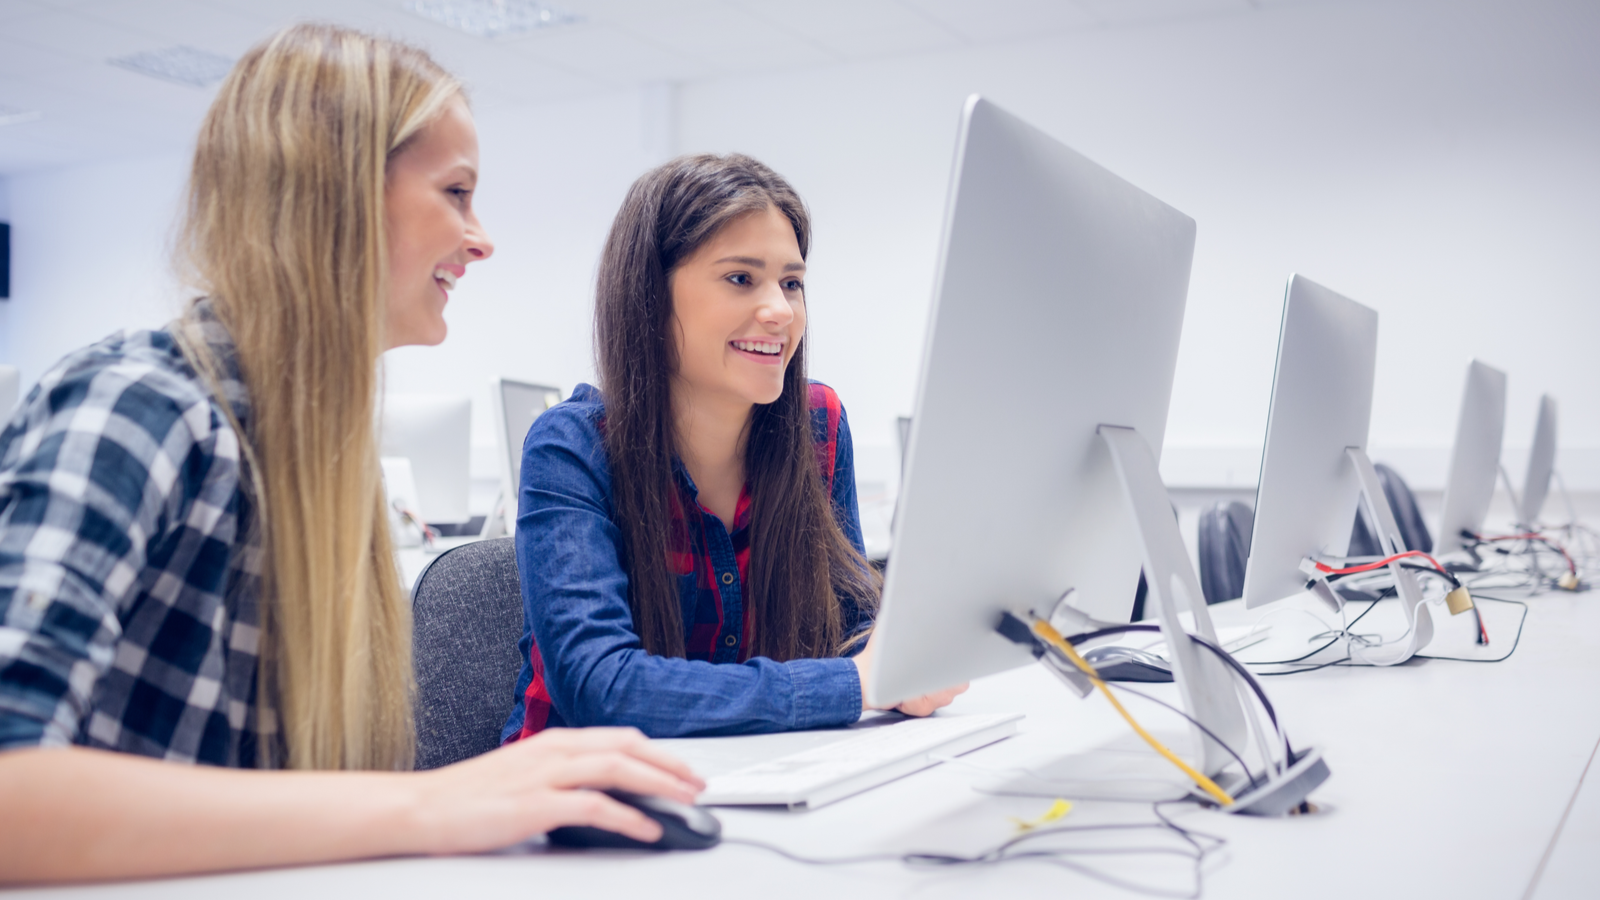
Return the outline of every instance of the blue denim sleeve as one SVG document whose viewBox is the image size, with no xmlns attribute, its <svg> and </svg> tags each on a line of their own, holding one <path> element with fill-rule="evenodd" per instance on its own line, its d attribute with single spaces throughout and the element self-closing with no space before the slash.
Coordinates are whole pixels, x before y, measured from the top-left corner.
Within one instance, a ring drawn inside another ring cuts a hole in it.
<svg viewBox="0 0 1600 900">
<path fill-rule="evenodd" d="M 540 415 L 525 444 L 515 544 L 523 592 L 526 624 L 539 649 L 553 706 L 566 723 L 576 726 L 633 726 L 653 737 L 760 733 L 843 725 L 859 719 L 862 693 L 854 663 L 848 659 L 808 659 L 781 663 L 761 657 L 739 664 L 717 664 L 647 654 L 632 626 L 627 596 L 627 575 L 621 561 L 621 534 L 611 517 L 609 469 L 596 420 L 598 404 L 567 403 Z"/>
<path fill-rule="evenodd" d="M 865 554 L 859 510 L 858 495 L 853 457 L 853 446 L 847 415 L 841 404 L 835 444 L 835 462 L 831 496 L 835 518 L 842 531 L 859 553 Z M 862 610 L 854 598 L 846 596 L 844 600 L 843 617 L 843 630 L 847 638 L 871 629 L 874 620 L 870 612 Z M 863 648 L 865 643 L 859 643 L 853 648 L 851 655 Z"/>
</svg>

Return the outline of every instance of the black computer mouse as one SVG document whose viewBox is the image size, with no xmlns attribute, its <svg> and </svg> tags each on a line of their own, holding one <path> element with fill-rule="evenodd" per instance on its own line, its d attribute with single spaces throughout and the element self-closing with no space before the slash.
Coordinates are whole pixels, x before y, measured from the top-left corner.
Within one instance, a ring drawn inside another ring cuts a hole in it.
<svg viewBox="0 0 1600 900">
<path fill-rule="evenodd" d="M 638 810 L 661 825 L 663 836 L 653 843 L 641 842 L 618 833 L 589 826 L 567 826 L 554 829 L 546 836 L 550 843 L 557 846 L 668 850 L 693 850 L 706 849 L 721 843 L 721 822 L 704 809 L 664 798 L 612 789 L 603 792 L 615 800 Z"/>
<path fill-rule="evenodd" d="M 1139 649 L 1113 645 L 1093 648 L 1084 654 L 1084 659 L 1094 667 L 1102 680 L 1110 682 L 1135 682 L 1158 683 L 1172 682 L 1174 678 L 1170 664 L 1167 660 Z"/>
</svg>

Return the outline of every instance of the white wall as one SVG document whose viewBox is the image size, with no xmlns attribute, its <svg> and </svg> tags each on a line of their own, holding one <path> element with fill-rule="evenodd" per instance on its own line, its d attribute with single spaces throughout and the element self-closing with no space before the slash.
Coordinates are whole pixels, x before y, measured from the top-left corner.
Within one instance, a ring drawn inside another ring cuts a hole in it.
<svg viewBox="0 0 1600 900">
<path fill-rule="evenodd" d="M 670 109 L 673 93 L 658 86 L 562 104 L 482 111 L 478 117 L 483 177 L 475 203 L 497 247 L 495 258 L 472 266 L 446 310 L 452 334 L 441 348 L 404 348 L 386 355 L 387 388 L 394 391 L 441 391 L 469 395 L 474 401 L 474 475 L 494 477 L 494 441 L 487 389 L 491 376 L 507 376 L 570 388 L 594 379 L 590 336 L 594 271 L 606 230 L 629 184 L 670 150 L 662 108 Z M 169 271 L 169 248 L 189 158 L 183 153 L 147 159 L 29 172 L 9 177 L 14 247 L 13 300 L 0 303 L 0 360 L 20 366 L 25 389 L 64 354 L 122 327 L 159 327 L 179 311 L 185 294 Z M 478 496 L 478 508 L 493 500 Z"/>
<path fill-rule="evenodd" d="M 1285 278 L 1296 270 L 1380 310 L 1382 325 L 1371 443 L 1421 486 L 1441 485 L 1467 358 L 1477 355 L 1510 371 L 1509 449 L 1529 444 L 1538 392 L 1552 390 L 1563 398 L 1562 453 L 1569 480 L 1600 488 L 1599 295 L 1587 261 L 1600 243 L 1600 125 L 1593 91 L 1600 69 L 1589 38 L 1600 31 L 1600 6 L 1579 2 L 1361 2 L 1357 0 L 1077 34 L 1004 46 L 689 85 L 680 96 L 680 149 L 750 152 L 789 176 L 814 209 L 817 235 L 807 282 L 813 326 L 813 374 L 838 386 L 863 444 L 889 446 L 891 417 L 910 411 L 959 109 L 966 94 L 981 92 L 1198 220 L 1199 238 L 1163 466 L 1170 480 L 1191 484 L 1253 484 L 1267 406 Z"/>
<path fill-rule="evenodd" d="M 474 203 L 497 249 L 490 260 L 470 266 L 445 311 L 451 334 L 441 347 L 399 349 L 386 354 L 386 384 L 390 391 L 444 391 L 472 396 L 476 478 L 493 474 L 495 441 L 487 381 L 496 375 L 558 386 L 569 392 L 578 382 L 595 381 L 591 337 L 595 269 L 606 233 L 628 187 L 661 154 L 660 135 L 646 125 L 660 122 L 655 105 L 671 99 L 655 88 L 539 107 L 479 113 L 482 177 Z"/>
<path fill-rule="evenodd" d="M 7 178 L 12 229 L 12 298 L 0 303 L 0 360 L 20 367 L 24 394 L 39 377 L 64 354 L 124 327 L 155 327 L 169 320 L 181 308 L 179 294 L 169 273 L 168 248 L 188 162 L 185 153 L 19 174 Z"/>
<path fill-rule="evenodd" d="M 1381 310 L 1383 318 L 1373 444 L 1422 488 L 1441 482 L 1465 360 L 1475 353 L 1511 372 L 1510 447 L 1528 443 L 1537 393 L 1554 389 L 1563 399 L 1562 465 L 1574 485 L 1600 489 L 1600 356 L 1592 351 L 1600 314 L 1585 262 L 1600 243 L 1600 126 L 1591 95 L 1600 67 L 1583 42 L 1600 28 L 1600 7 L 1585 2 L 1351 1 L 1098 31 L 1002 46 L 628 92 L 545 106 L 480 111 L 484 175 L 478 208 L 498 247 L 496 259 L 472 268 L 446 311 L 452 335 L 442 348 L 398 350 L 387 357 L 390 390 L 445 390 L 473 396 L 477 474 L 488 475 L 493 444 L 485 383 L 496 374 L 570 386 L 592 378 L 590 323 L 593 270 L 607 225 L 631 180 L 672 150 L 750 151 L 792 179 L 813 208 L 817 230 L 810 277 L 814 375 L 837 385 L 852 413 L 864 482 L 893 483 L 891 417 L 910 410 L 959 109 L 967 93 L 980 91 L 1199 220 L 1199 242 L 1163 468 L 1175 485 L 1253 485 L 1269 389 L 1284 277 L 1296 269 Z M 63 353 L 120 327 L 161 324 L 181 299 L 166 271 L 165 247 L 182 183 L 184 156 L 11 175 L 15 299 L 0 304 L 0 359 L 17 362 L 29 382 Z"/>
</svg>

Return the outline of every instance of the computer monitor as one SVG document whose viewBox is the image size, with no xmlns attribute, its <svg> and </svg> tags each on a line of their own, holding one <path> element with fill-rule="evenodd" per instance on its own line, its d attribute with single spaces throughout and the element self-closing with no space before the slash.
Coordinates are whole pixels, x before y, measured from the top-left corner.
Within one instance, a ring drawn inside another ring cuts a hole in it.
<svg viewBox="0 0 1600 900">
<path fill-rule="evenodd" d="M 1378 317 L 1375 311 L 1296 274 L 1287 287 L 1257 493 L 1252 538 L 1242 594 L 1248 609 L 1310 590 L 1337 609 L 1344 601 L 1315 566 L 1347 555 L 1353 518 L 1362 514 L 1384 557 L 1392 557 L 1405 548 L 1397 521 L 1366 450 L 1375 371 Z M 1410 658 L 1430 641 L 1434 630 L 1417 578 L 1396 559 L 1386 567 L 1401 602 L 1407 629 L 1399 638 L 1374 644 L 1349 644 L 1348 652 L 1361 663 L 1391 666 Z"/>
<path fill-rule="evenodd" d="M 1507 377 L 1504 372 L 1477 360 L 1469 363 L 1444 496 L 1435 550 L 1442 553 L 1465 548 L 1461 532 L 1480 533 L 1492 499 L 1500 460 L 1505 418 Z"/>
<path fill-rule="evenodd" d="M 417 492 L 418 512 L 427 523 L 461 523 L 469 520 L 471 403 L 467 396 L 438 393 L 391 393 L 385 395 L 381 419 L 381 456 L 409 458 Z"/>
<path fill-rule="evenodd" d="M 520 467 L 524 440 L 535 419 L 545 411 L 563 400 L 560 388 L 500 377 L 491 380 L 491 396 L 496 422 L 496 440 L 500 465 L 500 497 L 497 503 L 499 518 L 492 512 L 485 531 L 485 536 L 493 536 L 513 528 L 516 511 L 516 499 L 520 484 Z"/>
<path fill-rule="evenodd" d="M 1537 530 L 1543 506 L 1548 494 L 1557 447 L 1557 405 L 1553 396 L 1545 394 L 1541 398 L 1532 447 L 1518 511 L 1518 524 L 1530 529 Z"/>
<path fill-rule="evenodd" d="M 1378 314 L 1373 310 L 1295 274 L 1287 284 L 1257 492 L 1251 541 L 1242 595 L 1250 609 L 1305 591 L 1307 578 L 1299 566 L 1308 555 L 1343 557 L 1346 553 L 1362 490 L 1355 467 L 1347 456 L 1346 447 L 1366 449 L 1376 364 Z"/>
<path fill-rule="evenodd" d="M 1141 565 L 1138 534 L 1109 449 L 1096 430 L 1101 424 L 1132 427 L 1159 455 L 1167 417 L 1195 237 L 1194 221 L 1022 121 L 975 95 L 964 110 L 895 523 L 878 628 L 877 656 L 867 692 L 877 706 L 1034 661 L 1027 650 L 993 633 L 1003 612 L 1049 611 L 1070 588 L 1076 608 L 1101 620 L 1128 622 Z"/>
</svg>

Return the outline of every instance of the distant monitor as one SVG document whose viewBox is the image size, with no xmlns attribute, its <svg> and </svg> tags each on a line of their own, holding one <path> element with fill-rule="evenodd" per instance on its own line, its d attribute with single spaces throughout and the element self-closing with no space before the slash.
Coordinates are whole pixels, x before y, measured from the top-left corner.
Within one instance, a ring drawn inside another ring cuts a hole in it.
<svg viewBox="0 0 1600 900">
<path fill-rule="evenodd" d="M 497 422 L 497 443 L 500 449 L 502 489 L 506 498 L 510 500 L 510 514 L 515 515 L 515 498 L 520 485 L 520 471 L 523 443 L 535 419 L 546 410 L 562 401 L 560 388 L 497 377 L 493 382 L 492 392 Z"/>
<path fill-rule="evenodd" d="M 1346 554 L 1362 487 L 1345 448 L 1366 449 L 1375 373 L 1378 313 L 1299 275 L 1292 275 L 1287 285 L 1255 507 L 1253 529 L 1242 594 L 1247 607 L 1256 607 L 1305 591 L 1307 578 L 1299 566 L 1310 553 L 1340 558 Z"/>
<path fill-rule="evenodd" d="M 1505 418 L 1507 381 L 1505 372 L 1473 359 L 1469 364 L 1443 500 L 1436 550 L 1442 553 L 1464 548 L 1461 532 L 1481 532 L 1492 500 L 1501 453 Z"/>
<path fill-rule="evenodd" d="M 471 401 L 467 396 L 438 393 L 393 393 L 385 395 L 381 423 L 381 456 L 409 458 L 415 483 L 420 516 L 428 523 L 460 523 L 469 520 Z"/>
<path fill-rule="evenodd" d="M 877 630 L 880 642 L 867 693 L 877 706 L 1034 661 L 1028 651 L 993 632 L 1003 612 L 1050 611 L 1069 589 L 1076 608 L 1101 620 L 1128 622 L 1142 561 L 1134 516 L 1100 425 L 1131 427 L 1158 457 L 1168 413 L 1195 238 L 1193 220 L 989 102 L 973 96 L 964 110 L 934 292 Z M 1175 536 L 1164 494 L 1157 504 Z"/>
<path fill-rule="evenodd" d="M 1533 442 L 1518 511 L 1519 524 L 1532 528 L 1537 528 L 1544 503 L 1548 494 L 1557 447 L 1557 405 L 1553 396 L 1545 394 L 1541 398 Z"/>
</svg>

